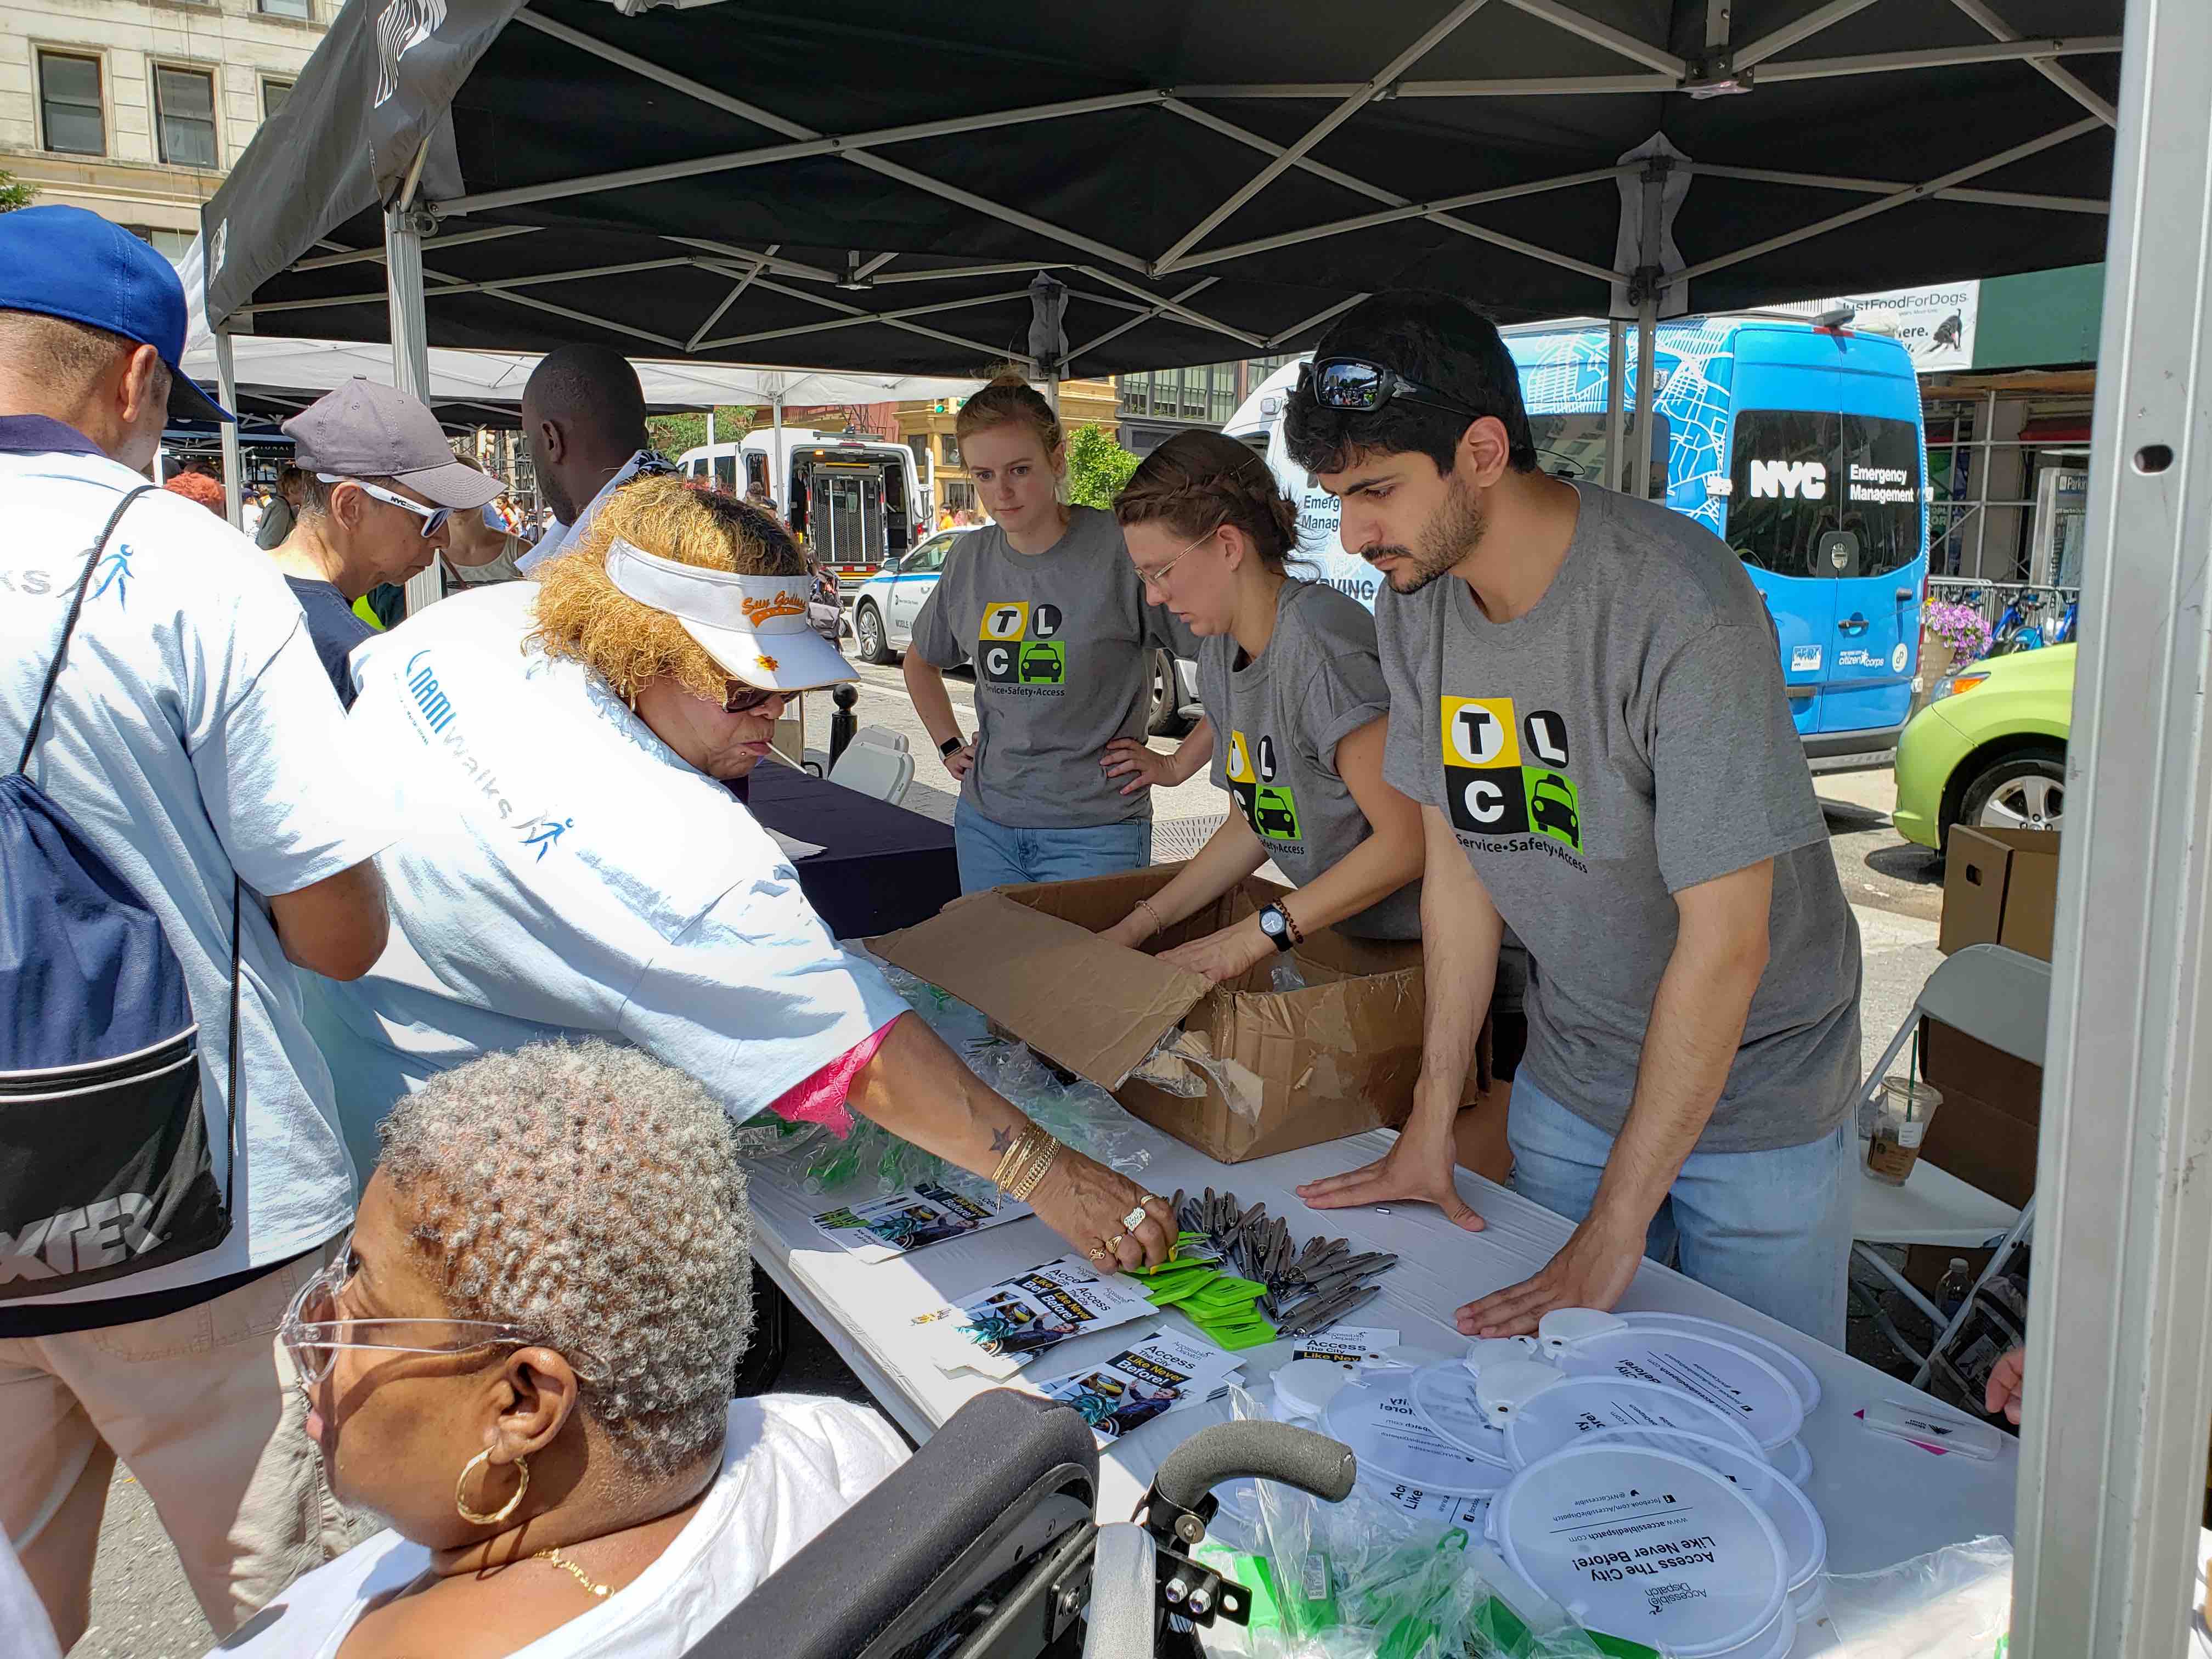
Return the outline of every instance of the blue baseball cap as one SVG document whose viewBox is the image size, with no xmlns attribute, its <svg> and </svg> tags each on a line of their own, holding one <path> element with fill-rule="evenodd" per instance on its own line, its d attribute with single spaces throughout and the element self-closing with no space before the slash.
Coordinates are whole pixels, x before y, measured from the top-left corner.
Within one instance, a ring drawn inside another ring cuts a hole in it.
<svg viewBox="0 0 2212 1659">
<path fill-rule="evenodd" d="M 180 367 L 186 327 L 186 303 L 180 280 L 169 262 L 144 240 L 88 210 L 53 204 L 0 214 L 0 309 L 52 315 L 87 325 L 155 348 L 173 376 L 167 410 L 172 416 L 230 422 L 236 417 L 220 407 Z"/>
</svg>

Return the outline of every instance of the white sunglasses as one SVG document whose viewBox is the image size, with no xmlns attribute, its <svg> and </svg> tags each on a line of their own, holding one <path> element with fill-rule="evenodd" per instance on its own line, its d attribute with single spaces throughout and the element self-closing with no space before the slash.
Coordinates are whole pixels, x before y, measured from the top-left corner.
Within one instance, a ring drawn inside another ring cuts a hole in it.
<svg viewBox="0 0 2212 1659">
<path fill-rule="evenodd" d="M 374 499 L 404 509 L 423 521 L 421 534 L 425 540 L 434 535 L 446 523 L 453 509 L 443 507 L 433 507 L 416 501 L 360 479 L 343 475 L 333 475 L 317 472 L 318 480 L 326 484 L 351 483 Z"/>
</svg>

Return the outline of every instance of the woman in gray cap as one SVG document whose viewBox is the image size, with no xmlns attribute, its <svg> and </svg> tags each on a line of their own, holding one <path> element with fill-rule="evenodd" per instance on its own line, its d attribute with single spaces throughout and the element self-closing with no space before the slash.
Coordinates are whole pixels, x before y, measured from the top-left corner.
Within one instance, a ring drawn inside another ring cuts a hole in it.
<svg viewBox="0 0 2212 1659">
<path fill-rule="evenodd" d="M 293 441 L 301 494 L 292 530 L 270 552 L 304 611 L 312 639 L 343 706 L 351 708 L 355 693 L 346 661 L 353 648 L 379 631 L 354 611 L 353 605 L 380 584 L 399 585 L 427 568 L 447 545 L 448 516 L 456 510 L 477 511 L 498 496 L 499 482 L 456 459 L 433 412 L 416 398 L 395 388 L 356 378 L 327 394 L 282 426 Z"/>
</svg>

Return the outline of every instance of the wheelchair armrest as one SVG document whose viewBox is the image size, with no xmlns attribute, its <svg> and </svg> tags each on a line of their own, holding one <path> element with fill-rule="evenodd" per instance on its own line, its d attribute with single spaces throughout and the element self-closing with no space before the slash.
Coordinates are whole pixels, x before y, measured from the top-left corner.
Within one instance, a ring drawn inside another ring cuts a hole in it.
<svg viewBox="0 0 2212 1659">
<path fill-rule="evenodd" d="M 1098 1453 L 1090 1428 L 1073 1409 L 1012 1390 L 996 1389 L 979 1396 L 954 1414 L 908 1462 L 783 1565 L 690 1650 L 693 1659 L 844 1659 L 872 1651 L 892 1651 L 956 1610 L 979 1569 L 1011 1565 L 992 1560 L 995 1551 L 1056 1493 L 1072 1494 L 1070 1511 L 1087 1520 L 1097 1502 Z"/>
</svg>

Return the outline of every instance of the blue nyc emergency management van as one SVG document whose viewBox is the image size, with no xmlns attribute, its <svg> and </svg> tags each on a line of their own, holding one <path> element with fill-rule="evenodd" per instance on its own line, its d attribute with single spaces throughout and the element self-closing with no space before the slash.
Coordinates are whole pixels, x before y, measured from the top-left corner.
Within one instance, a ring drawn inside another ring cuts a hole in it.
<svg viewBox="0 0 2212 1659">
<path fill-rule="evenodd" d="M 1887 755 L 1911 711 L 1926 560 L 1926 470 L 1919 390 L 1906 348 L 1884 333 L 1779 319 L 1711 318 L 1666 323 L 1656 331 L 1653 430 L 1641 443 L 1636 435 L 1633 331 L 1625 394 L 1630 453 L 1648 456 L 1651 497 L 1706 526 L 1732 545 L 1765 598 L 1776 627 L 1792 714 L 1810 761 L 1832 765 Z M 1607 331 L 1602 324 L 1507 329 L 1541 465 L 1557 477 L 1601 477 L 1606 422 Z M 1282 437 L 1282 413 L 1297 368 L 1289 365 L 1261 386 L 1224 428 L 1261 453 L 1300 502 L 1304 553 L 1325 579 L 1372 606 L 1380 578 L 1337 541 L 1338 504 L 1290 460 Z"/>
</svg>

